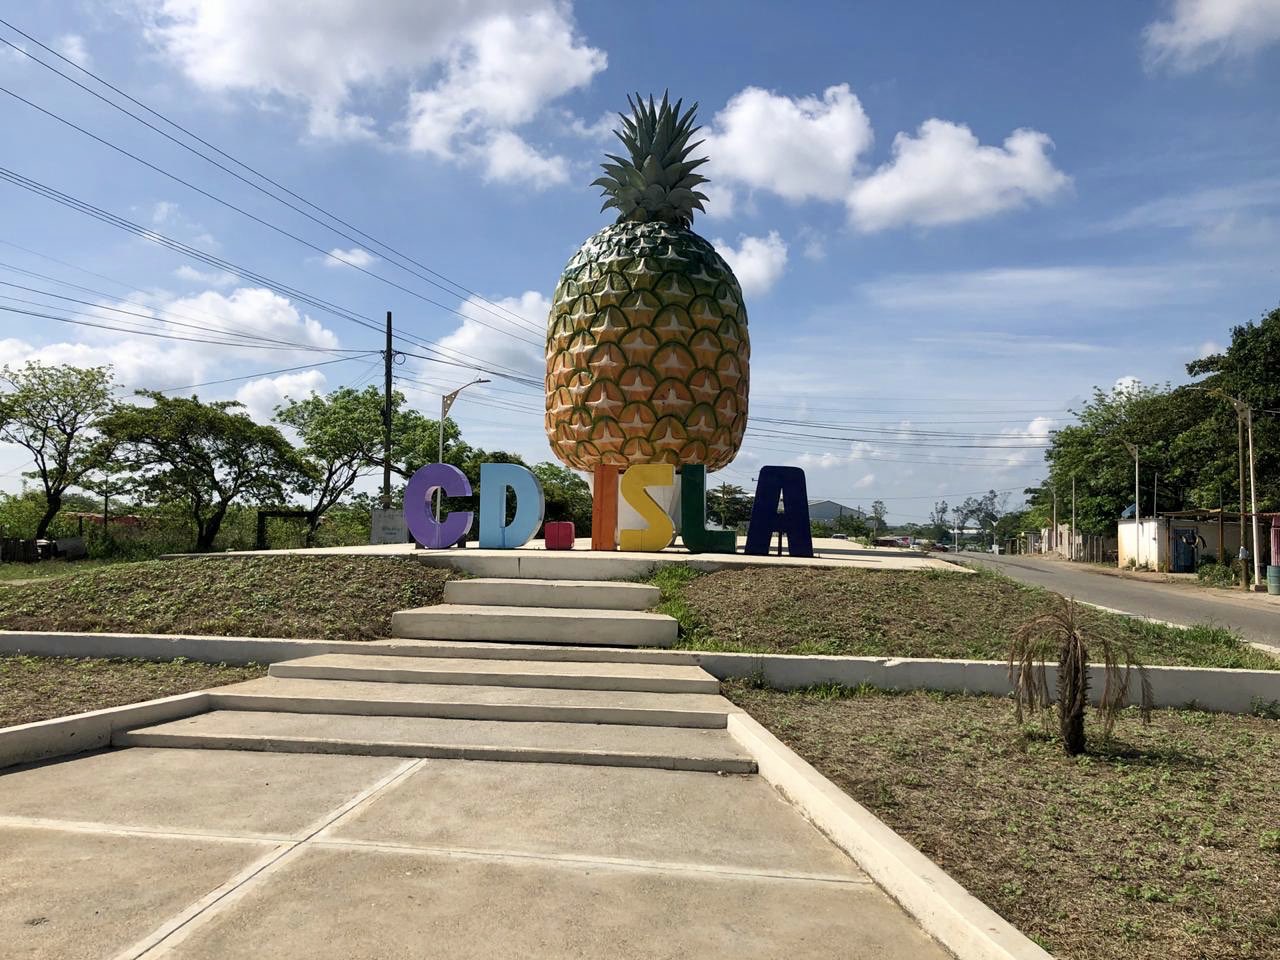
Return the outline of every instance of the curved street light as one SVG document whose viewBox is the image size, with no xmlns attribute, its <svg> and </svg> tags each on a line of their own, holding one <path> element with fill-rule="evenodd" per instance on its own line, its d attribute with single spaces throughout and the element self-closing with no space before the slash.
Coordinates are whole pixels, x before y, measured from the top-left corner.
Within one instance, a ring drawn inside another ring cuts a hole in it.
<svg viewBox="0 0 1280 960">
<path fill-rule="evenodd" d="M 445 420 L 449 411 L 460 393 L 467 387 L 492 382 L 488 379 L 477 377 L 476 379 L 441 397 L 441 413 L 438 426 L 438 462 L 444 463 L 444 442 Z M 442 505 L 442 492 L 437 488 L 435 507 L 435 521 L 440 522 Z"/>
</svg>

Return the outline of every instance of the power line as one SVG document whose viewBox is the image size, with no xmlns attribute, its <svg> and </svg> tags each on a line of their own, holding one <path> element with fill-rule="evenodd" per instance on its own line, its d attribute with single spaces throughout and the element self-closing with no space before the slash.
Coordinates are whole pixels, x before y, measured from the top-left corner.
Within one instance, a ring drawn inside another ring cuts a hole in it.
<svg viewBox="0 0 1280 960">
<path fill-rule="evenodd" d="M 6 281 L 0 280 L 0 285 L 14 288 L 101 310 L 163 323 L 180 328 L 208 331 L 209 327 L 156 317 L 154 313 L 141 313 L 107 305 L 78 299 Z M 268 337 L 262 335 L 220 330 L 214 330 L 209 333 L 222 333 L 244 339 L 246 347 L 251 342 L 269 343 L 301 351 L 331 353 L 356 352 L 305 344 Z M 6 295 L 0 295 L 10 301 L 54 309 L 66 309 L 73 314 L 85 315 L 81 312 L 58 306 Z M 240 345 L 237 341 L 226 340 L 227 345 Z"/>
<path fill-rule="evenodd" d="M 465 320 L 471 319 L 489 329 L 537 347 L 543 345 L 538 342 L 501 329 L 474 316 L 470 316 L 374 272 L 350 260 L 345 259 L 272 222 L 258 216 L 176 175 L 99 136 L 71 121 L 38 105 L 1 85 L 0 92 L 20 101 L 45 115 L 66 125 L 101 144 L 217 203 L 322 255 L 336 260 L 368 276 L 381 281 L 407 294 Z"/>
<path fill-rule="evenodd" d="M 286 187 L 142 102 L 85 67 L 73 61 L 1 18 L 0 23 L 93 80 L 165 123 L 291 197 L 360 235 L 364 240 L 404 261 L 420 268 L 431 276 L 425 276 L 391 259 L 391 264 L 452 295 L 461 296 L 457 291 L 461 291 L 474 299 L 483 310 L 510 323 L 524 326 L 537 334 L 543 332 L 517 313 L 485 297 L 379 240 Z M 0 37 L 1 42 L 104 103 L 249 186 L 347 240 L 358 245 L 361 241 L 277 195 L 92 89 L 18 45 Z M 435 277 L 457 289 L 450 289 L 430 277 Z M 497 311 L 507 314 L 504 318 Z"/>
<path fill-rule="evenodd" d="M 117 278 L 94 272 L 77 265 L 11 241 L 0 239 L 1 244 L 70 269 L 127 289 L 138 289 L 138 284 L 127 283 Z M 488 362 L 456 349 L 447 347 L 419 336 L 397 331 L 396 337 L 402 340 L 438 353 L 445 358 L 451 357 L 483 365 Z M 355 322 L 364 321 L 366 326 L 374 323 L 370 318 L 355 314 L 353 310 L 334 314 L 340 318 L 349 320 L 358 317 Z M 74 284 L 67 281 L 48 277 L 50 281 L 74 288 L 88 291 L 103 296 L 112 297 L 110 295 Z M 493 363 L 489 365 L 523 376 L 520 372 L 500 364 Z M 37 274 L 32 271 L 25 271 L 20 268 L 10 268 L 42 278 L 46 275 Z M 458 363 L 454 365 L 471 368 L 472 363 Z M 282 292 L 281 288 L 273 287 L 267 287 L 278 293 Z M 382 328 L 376 327 L 381 334 Z M 257 279 L 249 282 L 259 282 Z M 173 314 L 178 316 L 182 314 Z"/>
<path fill-rule="evenodd" d="M 362 354 L 316 363 L 283 368 L 198 383 L 189 385 L 159 389 L 154 392 L 163 393 L 178 392 L 206 386 L 218 385 L 266 377 L 303 370 L 309 370 L 314 368 L 353 361 L 378 353 L 378 351 L 369 351 Z"/>
</svg>

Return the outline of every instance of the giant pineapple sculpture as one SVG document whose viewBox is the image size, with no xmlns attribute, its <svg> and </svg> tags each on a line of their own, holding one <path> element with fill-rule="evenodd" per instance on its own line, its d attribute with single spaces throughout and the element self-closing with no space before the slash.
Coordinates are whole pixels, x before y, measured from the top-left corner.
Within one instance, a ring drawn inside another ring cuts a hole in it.
<svg viewBox="0 0 1280 960">
<path fill-rule="evenodd" d="M 644 463 L 705 464 L 709 472 L 730 464 L 740 448 L 747 422 L 749 345 L 746 312 L 737 278 L 711 244 L 690 229 L 694 210 L 703 210 L 704 195 L 696 189 L 708 179 L 695 172 L 707 159 L 688 159 L 701 141 L 692 144 L 696 104 L 681 115 L 681 102 L 670 105 L 665 94 L 661 103 L 628 98 L 633 116 L 621 116 L 623 130 L 615 132 L 626 148 L 626 156 L 607 155 L 606 175 L 594 181 L 606 198 L 602 209 L 617 208 L 618 220 L 589 238 L 567 264 L 555 291 L 547 328 L 546 430 L 555 455 L 569 467 L 590 472 L 598 463 L 625 466 Z"/>
</svg>

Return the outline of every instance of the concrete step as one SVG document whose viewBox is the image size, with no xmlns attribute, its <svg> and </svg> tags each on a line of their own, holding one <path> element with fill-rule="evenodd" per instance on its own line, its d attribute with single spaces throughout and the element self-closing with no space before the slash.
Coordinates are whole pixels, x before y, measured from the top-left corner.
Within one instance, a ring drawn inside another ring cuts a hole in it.
<svg viewBox="0 0 1280 960">
<path fill-rule="evenodd" d="M 410 717 L 227 711 L 217 711 L 175 721 L 114 734 L 114 746 L 197 748 L 264 751 L 580 764 L 753 774 L 757 766 L 747 753 L 723 730 L 543 722 L 511 722 Z"/>
<path fill-rule="evenodd" d="M 719 681 L 699 667 L 652 664 L 561 662 L 538 660 L 511 660 L 408 657 L 349 654 L 328 654 L 308 657 L 272 664 L 268 671 L 271 677 L 369 681 L 398 683 L 443 684 L 679 693 L 719 693 Z"/>
<path fill-rule="evenodd" d="M 544 580 L 513 578 L 486 578 L 448 581 L 445 586 L 444 598 L 447 604 L 457 604 L 532 607 L 570 609 L 625 610 L 648 611 L 660 601 L 660 590 L 649 584 L 602 581 Z"/>
<path fill-rule="evenodd" d="M 368 681 L 303 679 L 266 677 L 210 690 L 210 709 L 252 710 L 296 713 L 366 715 L 536 722 L 558 722 L 702 728 L 725 728 L 728 714 L 738 709 L 719 695 L 691 693 L 679 694 L 627 691 L 568 690 L 522 687 L 439 684 L 387 683 Z"/>
<path fill-rule="evenodd" d="M 670 647 L 677 638 L 678 626 L 676 619 L 664 615 L 637 611 L 602 610 L 504 606 L 443 604 L 435 606 L 398 611 L 392 615 L 392 635 L 397 638 L 566 644 L 642 647 Z"/>
</svg>

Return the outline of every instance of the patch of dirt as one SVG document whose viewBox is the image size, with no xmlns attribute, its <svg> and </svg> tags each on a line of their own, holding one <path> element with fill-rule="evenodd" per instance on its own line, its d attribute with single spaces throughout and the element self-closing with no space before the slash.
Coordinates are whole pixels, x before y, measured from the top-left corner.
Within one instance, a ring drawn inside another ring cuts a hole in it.
<svg viewBox="0 0 1280 960">
<path fill-rule="evenodd" d="M 388 636 L 394 610 L 438 604 L 451 571 L 428 567 L 410 558 L 376 557 L 264 556 L 260 557 L 206 557 L 119 564 L 80 574 L 0 591 L 0 629 L 19 630 L 150 633 L 350 640 L 365 640 Z"/>
<path fill-rule="evenodd" d="M 165 662 L 119 659 L 99 659 L 49 658 L 20 655 L 0 655 L 0 727 L 10 726 L 175 695 L 266 676 L 266 667 L 214 665 L 183 660 Z"/>
<path fill-rule="evenodd" d="M 897 695 L 843 691 L 779 692 L 726 683 L 726 694 L 980 898 L 1061 960 L 1132 960 L 1136 958 L 1204 958 L 1208 960 L 1271 960 L 1280 954 L 1280 723 L 1275 719 L 1173 710 L 1156 711 L 1151 726 L 1143 727 L 1132 710 L 1123 715 L 1109 744 L 1091 739 L 1089 754 L 1073 759 L 1037 725 L 1016 727 L 1009 700 L 916 693 Z"/>
</svg>

